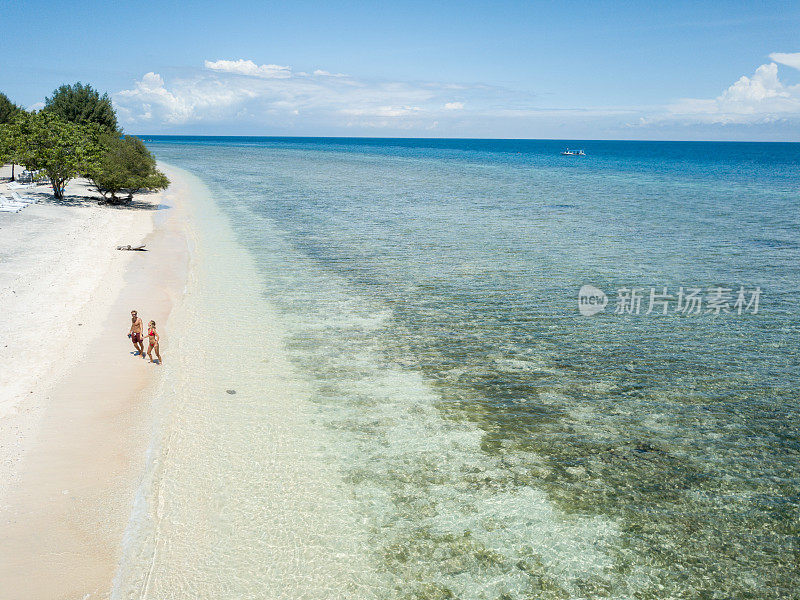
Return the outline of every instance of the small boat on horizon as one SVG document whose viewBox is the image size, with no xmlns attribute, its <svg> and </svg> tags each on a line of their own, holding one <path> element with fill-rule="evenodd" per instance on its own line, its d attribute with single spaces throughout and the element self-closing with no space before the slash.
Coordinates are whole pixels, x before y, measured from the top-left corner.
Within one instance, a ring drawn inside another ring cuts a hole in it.
<svg viewBox="0 0 800 600">
<path fill-rule="evenodd" d="M 570 151 L 570 149 L 566 147 L 565 151 L 561 152 L 561 155 L 566 156 L 586 156 L 584 150 L 576 150 Z"/>
</svg>

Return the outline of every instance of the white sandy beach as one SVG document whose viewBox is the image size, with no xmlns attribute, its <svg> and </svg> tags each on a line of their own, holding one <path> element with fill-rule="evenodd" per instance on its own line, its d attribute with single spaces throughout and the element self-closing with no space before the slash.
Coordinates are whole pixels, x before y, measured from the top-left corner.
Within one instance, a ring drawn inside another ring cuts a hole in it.
<svg viewBox="0 0 800 600">
<path fill-rule="evenodd" d="M 125 526 L 144 456 L 148 414 L 148 389 L 157 379 L 160 367 L 134 356 L 127 334 L 130 309 L 137 309 L 145 322 L 154 318 L 159 325 L 164 360 L 170 360 L 170 333 L 166 326 L 168 314 L 184 289 L 188 257 L 185 224 L 180 207 L 185 188 L 168 172 L 174 184 L 162 194 L 142 194 L 128 207 L 101 206 L 84 181 L 72 181 L 62 202 L 53 199 L 45 186 L 25 191 L 41 199 L 19 213 L 0 213 L 0 495 L 0 598 L 103 598 L 109 592 Z M 117 251 L 116 245 L 147 243 L 147 252 Z M 8 195 L 3 182 L 0 194 Z M 10 175 L 6 166 L 0 176 Z"/>
</svg>

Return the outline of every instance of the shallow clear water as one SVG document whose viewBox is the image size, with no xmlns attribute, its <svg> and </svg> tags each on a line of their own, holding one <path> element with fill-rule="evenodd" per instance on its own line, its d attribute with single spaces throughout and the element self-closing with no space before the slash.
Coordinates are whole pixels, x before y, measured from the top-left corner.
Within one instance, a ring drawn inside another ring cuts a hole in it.
<svg viewBox="0 0 800 600">
<path fill-rule="evenodd" d="M 158 158 L 194 173 L 207 184 L 229 241 L 215 250 L 219 264 L 207 281 L 226 275 L 228 282 L 202 297 L 222 299 L 206 318 L 224 328 L 225 358 L 205 357 L 248 391 L 220 401 L 216 390 L 197 391 L 202 419 L 186 419 L 188 408 L 166 407 L 163 427 L 187 467 L 167 478 L 155 468 L 144 497 L 158 489 L 162 502 L 179 504 L 190 489 L 238 512 L 243 526 L 232 529 L 219 510 L 194 510 L 192 520 L 209 531 L 203 556 L 151 552 L 153 547 L 178 547 L 189 534 L 174 529 L 140 526 L 138 556 L 165 567 L 151 567 L 150 592 L 128 592 L 131 597 L 179 597 L 182 588 L 199 597 L 538 598 L 792 598 L 800 587 L 800 447 L 798 393 L 800 378 L 800 144 L 734 144 L 586 142 L 587 158 L 560 157 L 562 142 L 409 140 L 161 139 L 148 141 Z M 679 287 L 762 289 L 758 313 L 645 314 L 651 286 L 677 295 Z M 260 477 L 279 462 L 271 443 L 281 431 L 293 449 L 297 495 L 326 489 L 316 508 L 282 506 L 284 522 L 259 509 L 276 500 Z M 271 414 L 261 338 L 267 331 L 286 367 L 279 369 L 299 411 Z M 590 318 L 578 314 L 578 289 L 590 283 L 610 295 L 607 310 Z M 258 543 L 277 522 L 302 552 L 287 560 Z M 613 314 L 617 288 L 645 288 L 641 314 Z M 314 530 L 293 520 L 304 510 L 328 524 L 326 542 L 308 541 Z M 294 565 L 264 573 L 254 566 L 271 556 Z M 316 579 L 298 576 L 290 588 L 280 583 L 317 563 Z M 193 565 L 180 581 L 167 575 L 177 563 Z M 280 429 L 274 420 L 292 413 L 293 426 Z M 199 435 L 214 443 L 188 443 Z"/>
</svg>

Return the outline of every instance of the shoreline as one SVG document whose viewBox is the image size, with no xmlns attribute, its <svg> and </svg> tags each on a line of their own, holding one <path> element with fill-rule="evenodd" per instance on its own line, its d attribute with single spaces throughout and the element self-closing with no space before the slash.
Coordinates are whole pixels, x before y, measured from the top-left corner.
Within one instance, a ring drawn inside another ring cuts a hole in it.
<svg viewBox="0 0 800 600">
<path fill-rule="evenodd" d="M 67 202 L 45 201 L 0 222 L 0 228 L 18 232 L 34 230 L 24 241 L 30 246 L 8 259 L 0 276 L 0 288 L 16 326 L 19 342 L 5 352 L 16 356 L 6 377 L 23 381 L 0 396 L 0 441 L 4 487 L 0 492 L 0 597 L 13 592 L 14 598 L 104 598 L 109 596 L 122 547 L 122 539 L 145 462 L 145 450 L 150 436 L 151 406 L 162 367 L 132 355 L 133 347 L 126 334 L 130 309 L 137 309 L 144 321 L 155 319 L 162 337 L 162 354 L 167 362 L 180 334 L 169 330 L 169 315 L 183 295 L 188 274 L 189 255 L 187 222 L 185 218 L 186 184 L 169 167 L 165 168 L 173 184 L 163 193 L 139 195 L 134 201 L 140 210 L 95 205 L 94 199 L 80 199 L 87 187 L 80 180 L 70 183 Z M 60 312 L 47 301 L 73 303 L 60 324 L 66 331 L 42 336 Z M 147 243 L 147 253 L 116 251 L 117 245 Z M 25 294 L 14 289 L 24 282 L 28 268 L 31 281 Z M 56 245 L 55 249 L 30 245 L 37 241 Z M 54 261 L 43 273 L 36 273 L 47 260 Z M 73 252 L 80 254 L 71 265 Z M 39 340 L 45 348 L 37 353 Z"/>
<path fill-rule="evenodd" d="M 153 436 L 147 452 L 147 463 L 125 533 L 123 552 L 111 597 L 116 600 L 153 599 L 176 597 L 219 598 L 300 598 L 361 597 L 367 589 L 381 585 L 367 552 L 369 540 L 336 462 L 327 458 L 328 432 L 317 419 L 308 380 L 295 368 L 284 345 L 285 333 L 279 314 L 265 293 L 255 256 L 236 232 L 234 220 L 211 189 L 200 177 L 186 173 L 193 200 L 189 208 L 192 239 L 191 265 L 183 301 L 170 317 L 172 326 L 181 333 L 155 395 Z"/>
</svg>

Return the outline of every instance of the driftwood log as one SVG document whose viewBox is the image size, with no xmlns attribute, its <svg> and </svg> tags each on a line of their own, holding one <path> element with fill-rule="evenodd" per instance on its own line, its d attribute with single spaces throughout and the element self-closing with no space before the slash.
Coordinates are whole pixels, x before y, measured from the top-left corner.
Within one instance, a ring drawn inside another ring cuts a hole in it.
<svg viewBox="0 0 800 600">
<path fill-rule="evenodd" d="M 137 246 L 126 245 L 122 246 L 117 246 L 116 248 L 117 250 L 134 251 L 146 251 L 144 243 L 143 245 Z"/>
</svg>

